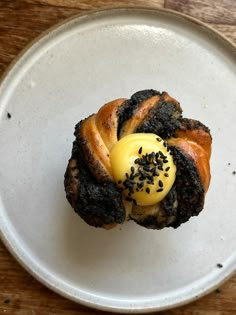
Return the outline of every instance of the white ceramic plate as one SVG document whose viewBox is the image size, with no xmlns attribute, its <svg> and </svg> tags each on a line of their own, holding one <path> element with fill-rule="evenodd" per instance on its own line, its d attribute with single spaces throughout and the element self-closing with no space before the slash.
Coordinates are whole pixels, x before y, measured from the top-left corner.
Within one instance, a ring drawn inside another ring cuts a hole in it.
<svg viewBox="0 0 236 315">
<path fill-rule="evenodd" d="M 236 110 L 236 59 L 235 48 L 218 34 L 193 20 L 171 12 L 141 9 L 121 9 L 95 13 L 91 15 L 74 18 L 55 28 L 35 42 L 17 61 L 4 78 L 0 90 L 0 225 L 2 238 L 12 253 L 30 273 L 50 288 L 71 299 L 100 309 L 124 312 L 139 312 L 165 309 L 191 301 L 210 291 L 231 275 L 236 266 L 236 206 L 236 176 L 232 173 L 236 168 L 235 124 Z M 200 120 L 210 127 L 213 136 L 212 169 L 212 182 L 206 199 L 205 210 L 199 215 L 177 229 L 167 229 L 160 231 L 147 230 L 131 222 L 117 229 L 106 231 L 87 226 L 73 211 L 66 200 L 63 185 L 63 177 L 72 146 L 74 125 L 81 119 L 98 110 L 104 103 L 116 98 L 130 97 L 132 93 L 145 88 L 165 90 L 180 101 L 186 116 Z M 7 116 L 7 112 L 12 114 L 11 120 Z M 224 268 L 216 267 L 220 263 Z"/>
</svg>

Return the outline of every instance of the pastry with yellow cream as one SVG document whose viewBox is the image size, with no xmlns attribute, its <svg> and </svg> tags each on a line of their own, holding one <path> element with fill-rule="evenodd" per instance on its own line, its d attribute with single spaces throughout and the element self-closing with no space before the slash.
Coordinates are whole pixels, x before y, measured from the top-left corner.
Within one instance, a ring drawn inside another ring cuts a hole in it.
<svg viewBox="0 0 236 315">
<path fill-rule="evenodd" d="M 210 182 L 210 173 L 211 137 L 209 129 L 199 121 L 183 118 L 180 104 L 165 92 L 161 93 L 154 90 L 144 90 L 136 93 L 129 99 L 118 99 L 104 105 L 98 112 L 79 122 L 75 128 L 75 140 L 73 144 L 72 155 L 69 161 L 65 175 L 65 187 L 67 199 L 75 210 L 88 224 L 96 227 L 111 228 L 128 220 L 132 220 L 145 227 L 155 229 L 161 229 L 165 227 L 177 227 L 199 213 L 203 209 L 205 196 Z"/>
</svg>

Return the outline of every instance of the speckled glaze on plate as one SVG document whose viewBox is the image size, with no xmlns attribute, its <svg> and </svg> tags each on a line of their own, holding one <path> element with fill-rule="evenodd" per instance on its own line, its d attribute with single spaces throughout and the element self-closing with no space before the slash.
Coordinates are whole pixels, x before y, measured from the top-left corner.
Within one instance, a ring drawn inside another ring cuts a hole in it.
<svg viewBox="0 0 236 315">
<path fill-rule="evenodd" d="M 0 227 L 2 239 L 12 253 L 28 271 L 48 287 L 73 300 L 100 309 L 121 312 L 147 312 L 166 309 L 192 301 L 214 289 L 234 272 L 236 267 L 236 208 L 236 175 L 232 175 L 236 168 L 236 149 L 234 145 L 236 130 L 236 51 L 233 45 L 214 31 L 193 19 L 168 11 L 145 9 L 118 9 L 102 11 L 69 20 L 51 30 L 35 41 L 17 60 L 4 77 L 0 89 Z M 131 222 L 109 231 L 89 227 L 73 212 L 65 198 L 63 183 L 64 172 L 72 147 L 74 125 L 81 119 L 98 110 L 104 103 L 116 98 L 127 97 L 139 90 L 149 88 L 164 90 L 181 102 L 185 116 L 197 119 L 209 126 L 213 135 L 212 170 L 212 180 L 203 212 L 176 230 L 170 229 L 159 231 L 147 230 Z"/>
</svg>

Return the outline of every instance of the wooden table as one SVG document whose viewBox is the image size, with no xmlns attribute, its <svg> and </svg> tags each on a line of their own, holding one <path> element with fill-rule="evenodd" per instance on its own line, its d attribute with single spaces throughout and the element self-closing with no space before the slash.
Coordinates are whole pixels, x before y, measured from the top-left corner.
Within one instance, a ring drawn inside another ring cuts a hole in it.
<svg viewBox="0 0 236 315">
<path fill-rule="evenodd" d="M 58 22 L 74 14 L 108 6 L 116 7 L 129 5 L 158 7 L 171 9 L 185 13 L 195 17 L 213 26 L 229 38 L 236 43 L 236 0 L 135 0 L 119 0 L 115 1 L 109 0 L 0 0 L 0 76 L 10 63 L 21 50 L 22 48 L 43 31 Z M 22 268 L 9 253 L 0 241 L 0 314 L 32 315 L 55 314 L 93 314 L 103 313 L 77 304 L 57 295 L 39 283 Z M 161 312 L 160 315 L 231 315 L 236 314 L 236 276 L 233 276 L 228 282 L 211 294 L 191 304 L 169 311 Z"/>
</svg>

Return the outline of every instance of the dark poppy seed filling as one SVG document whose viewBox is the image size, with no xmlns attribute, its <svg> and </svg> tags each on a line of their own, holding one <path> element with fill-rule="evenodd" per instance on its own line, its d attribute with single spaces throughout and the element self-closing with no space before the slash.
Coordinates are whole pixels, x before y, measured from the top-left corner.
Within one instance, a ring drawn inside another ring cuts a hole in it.
<svg viewBox="0 0 236 315">
<path fill-rule="evenodd" d="M 175 161 L 177 173 L 176 171 L 175 189 L 177 194 L 178 205 L 176 219 L 172 226 L 172 227 L 176 228 L 183 223 L 189 220 L 189 218 L 193 216 L 197 216 L 202 209 L 204 204 L 204 190 L 200 178 L 198 170 L 193 160 L 185 153 L 180 149 L 176 147 L 172 147 L 174 161 Z"/>
<path fill-rule="evenodd" d="M 103 225 L 116 223 L 120 224 L 124 222 L 126 214 L 124 206 L 122 202 L 121 195 L 115 184 L 111 181 L 102 182 L 102 184 L 97 181 L 91 173 L 86 164 L 86 159 L 81 151 L 81 144 L 82 140 L 79 131 L 80 125 L 77 125 L 76 133 L 77 137 L 73 144 L 72 156 L 71 159 L 76 161 L 76 168 L 79 175 L 79 179 L 77 185 L 77 194 L 70 190 L 69 186 L 71 182 L 70 174 L 70 170 L 68 167 L 65 176 L 65 188 L 67 192 L 66 196 L 76 212 L 90 225 L 97 227 L 102 227 Z"/>
<path fill-rule="evenodd" d="M 147 90 L 139 91 L 133 94 L 129 100 L 126 100 L 118 111 L 117 114 L 119 120 L 117 132 L 117 135 L 119 135 L 121 128 L 125 121 L 126 121 L 131 118 L 136 109 L 146 100 L 154 96 L 162 94 L 158 91 L 150 89 L 151 90 Z"/>
<path fill-rule="evenodd" d="M 180 119 L 182 116 L 182 110 L 175 104 L 171 102 L 166 101 L 164 97 L 165 97 L 165 92 L 163 92 L 159 102 L 157 102 L 156 106 L 151 109 L 148 114 L 143 120 L 138 127 L 135 132 L 140 133 L 144 132 L 145 133 L 153 133 L 158 135 L 164 139 L 170 138 L 175 132 L 175 130 L 179 128 L 180 124 Z"/>
</svg>

